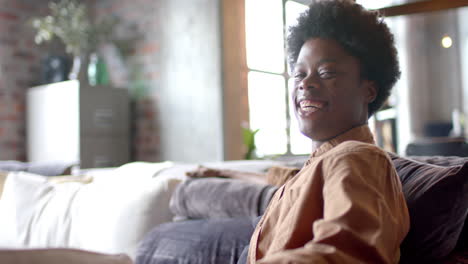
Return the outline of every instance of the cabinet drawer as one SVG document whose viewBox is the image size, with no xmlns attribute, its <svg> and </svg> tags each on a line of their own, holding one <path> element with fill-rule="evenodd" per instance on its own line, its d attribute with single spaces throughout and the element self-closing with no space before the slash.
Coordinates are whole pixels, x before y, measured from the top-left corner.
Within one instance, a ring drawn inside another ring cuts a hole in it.
<svg viewBox="0 0 468 264">
<path fill-rule="evenodd" d="M 80 93 L 80 128 L 81 134 L 96 135 L 96 136 L 119 135 L 129 135 L 129 100 L 126 90 L 116 89 L 95 88 L 97 89 L 83 89 Z"/>
<path fill-rule="evenodd" d="M 85 136 L 81 138 L 80 145 L 81 145 L 80 152 L 80 168 L 116 167 L 128 163 L 130 159 L 130 155 L 129 138 L 125 136 L 102 137 Z"/>
</svg>

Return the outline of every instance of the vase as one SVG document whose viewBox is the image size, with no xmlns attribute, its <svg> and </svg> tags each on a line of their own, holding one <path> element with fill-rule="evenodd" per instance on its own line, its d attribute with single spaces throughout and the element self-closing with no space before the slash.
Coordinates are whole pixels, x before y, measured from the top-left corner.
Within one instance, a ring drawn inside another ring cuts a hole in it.
<svg viewBox="0 0 468 264">
<path fill-rule="evenodd" d="M 71 68 L 68 76 L 70 80 L 74 80 L 78 79 L 78 75 L 81 67 L 81 60 L 80 56 L 74 56 L 73 59 L 72 63 L 72 67 Z"/>
<path fill-rule="evenodd" d="M 87 85 L 89 84 L 88 73 L 87 71 L 89 62 L 89 54 L 86 54 L 82 55 L 75 55 L 73 58 L 72 66 L 70 72 L 68 76 L 70 80 L 77 80 L 79 81 L 81 85 Z"/>
<path fill-rule="evenodd" d="M 90 56 L 89 64 L 87 69 L 88 73 L 88 79 L 91 86 L 96 86 L 105 85 L 109 84 L 109 76 L 106 65 L 104 61 L 98 54 L 94 53 L 93 52 Z"/>
<path fill-rule="evenodd" d="M 64 81 L 68 79 L 68 75 L 70 71 L 70 59 L 64 56 L 48 55 L 41 60 L 41 79 L 40 84 L 46 84 Z"/>
</svg>

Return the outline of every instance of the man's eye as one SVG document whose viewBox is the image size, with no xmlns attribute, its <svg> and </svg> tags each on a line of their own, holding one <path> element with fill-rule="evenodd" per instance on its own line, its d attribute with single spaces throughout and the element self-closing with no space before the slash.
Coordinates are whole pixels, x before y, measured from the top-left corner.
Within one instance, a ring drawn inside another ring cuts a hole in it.
<svg viewBox="0 0 468 264">
<path fill-rule="evenodd" d="M 330 71 L 324 71 L 319 73 L 320 78 L 325 79 L 330 79 L 336 77 L 336 72 Z"/>
<path fill-rule="evenodd" d="M 303 78 L 304 76 L 304 74 L 302 73 L 298 73 L 294 74 L 294 79 L 299 80 Z"/>
</svg>

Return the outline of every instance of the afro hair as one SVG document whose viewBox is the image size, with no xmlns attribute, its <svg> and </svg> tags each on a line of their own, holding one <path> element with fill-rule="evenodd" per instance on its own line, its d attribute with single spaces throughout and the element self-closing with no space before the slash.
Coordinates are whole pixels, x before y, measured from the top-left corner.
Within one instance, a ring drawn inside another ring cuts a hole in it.
<svg viewBox="0 0 468 264">
<path fill-rule="evenodd" d="M 361 78 L 376 82 L 377 95 L 374 101 L 370 103 L 368 107 L 369 117 L 375 113 L 384 103 L 390 94 L 393 86 L 400 77 L 400 70 L 393 36 L 386 24 L 377 12 L 364 9 L 361 5 L 349 0 L 323 0 L 314 2 L 310 5 L 308 10 L 301 14 L 296 25 L 290 28 L 287 41 L 288 45 L 289 63 L 293 69 L 297 59 L 301 48 L 306 41 L 312 38 L 321 38 L 332 39 L 336 41 L 351 55 L 358 59 L 361 65 Z"/>
</svg>

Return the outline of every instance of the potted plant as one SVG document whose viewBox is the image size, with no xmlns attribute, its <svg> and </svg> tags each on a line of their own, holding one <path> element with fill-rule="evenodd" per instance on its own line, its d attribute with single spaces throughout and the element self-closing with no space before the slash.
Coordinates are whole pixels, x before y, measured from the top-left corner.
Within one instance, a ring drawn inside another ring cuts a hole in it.
<svg viewBox="0 0 468 264">
<path fill-rule="evenodd" d="M 77 2 L 76 0 L 62 0 L 58 2 L 52 2 L 49 4 L 50 14 L 44 17 L 33 18 L 31 22 L 33 27 L 37 30 L 35 38 L 35 42 L 39 44 L 50 41 L 55 37 L 61 40 L 65 46 L 67 52 L 73 56 L 73 63 L 71 71 L 69 75 L 69 79 L 78 79 L 82 81 L 88 82 L 87 73 L 87 65 L 89 61 L 89 57 L 91 53 L 96 51 L 97 47 L 102 40 L 109 40 L 116 21 L 115 19 L 108 19 L 97 24 L 93 24 L 89 16 L 88 10 L 85 4 Z"/>
</svg>

